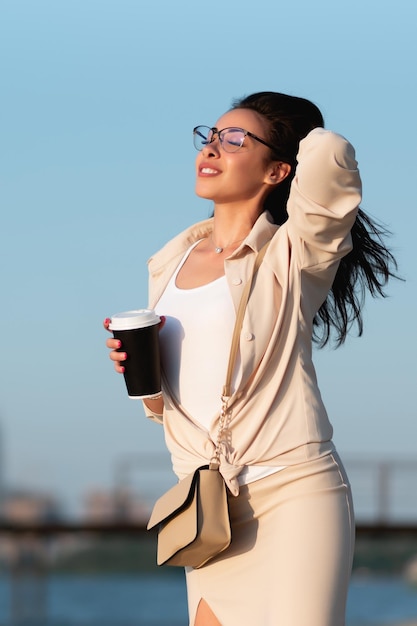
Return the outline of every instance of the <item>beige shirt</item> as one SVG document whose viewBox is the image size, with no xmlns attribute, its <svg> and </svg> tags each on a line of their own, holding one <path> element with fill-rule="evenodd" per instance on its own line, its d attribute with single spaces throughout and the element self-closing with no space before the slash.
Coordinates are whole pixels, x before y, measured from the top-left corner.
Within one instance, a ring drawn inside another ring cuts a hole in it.
<svg viewBox="0 0 417 626">
<path fill-rule="evenodd" d="M 232 492 L 238 494 L 237 476 L 245 465 L 281 466 L 301 463 L 326 454 L 333 449 L 332 428 L 322 401 L 312 360 L 312 333 L 314 317 L 326 297 L 334 279 L 340 259 L 351 250 L 351 230 L 361 197 L 361 183 L 353 148 L 344 138 L 332 132 L 316 128 L 300 144 L 296 174 L 292 184 L 287 207 L 289 219 L 280 227 L 272 223 L 269 213 L 261 214 L 248 236 L 225 262 L 225 273 L 236 311 L 243 288 L 250 276 L 256 254 L 267 240 L 271 242 L 256 278 L 246 311 L 240 341 L 240 354 L 242 366 L 241 383 L 230 398 L 232 438 L 222 457 L 220 470 Z M 207 431 L 175 401 L 163 376 L 164 414 L 158 417 L 145 408 L 146 415 L 164 424 L 166 443 L 171 453 L 174 471 L 180 479 L 208 461 L 213 455 L 218 426 L 218 415 Z M 197 240 L 209 236 L 213 227 L 213 219 L 194 225 L 173 239 L 149 261 L 150 283 L 149 307 L 155 306 L 188 247 Z"/>
</svg>

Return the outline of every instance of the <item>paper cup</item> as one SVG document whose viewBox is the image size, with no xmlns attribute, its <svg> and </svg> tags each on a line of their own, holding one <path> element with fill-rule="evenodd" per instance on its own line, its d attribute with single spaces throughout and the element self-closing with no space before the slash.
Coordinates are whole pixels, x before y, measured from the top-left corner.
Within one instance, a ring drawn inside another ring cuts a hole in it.
<svg viewBox="0 0 417 626">
<path fill-rule="evenodd" d="M 111 317 L 109 328 L 113 333 L 114 337 L 120 340 L 122 344 L 118 351 L 127 353 L 127 359 L 122 364 L 125 368 L 124 377 L 129 397 L 133 399 L 150 398 L 160 393 L 161 389 L 159 334 L 160 317 L 151 309 L 139 309 L 116 314 Z"/>
</svg>

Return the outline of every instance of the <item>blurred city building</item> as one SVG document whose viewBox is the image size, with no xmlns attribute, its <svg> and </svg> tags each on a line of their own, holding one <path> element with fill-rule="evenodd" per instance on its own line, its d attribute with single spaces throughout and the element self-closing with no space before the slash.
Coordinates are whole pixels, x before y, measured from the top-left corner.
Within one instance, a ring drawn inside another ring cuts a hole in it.
<svg viewBox="0 0 417 626">
<path fill-rule="evenodd" d="M 136 494 L 127 489 L 103 490 L 96 489 L 87 493 L 84 499 L 83 520 L 89 522 L 113 522 L 122 521 L 135 522 L 143 524 L 148 521 L 149 513 L 149 506 Z"/>
<path fill-rule="evenodd" d="M 0 522 L 19 525 L 31 523 L 40 524 L 55 521 L 62 519 L 62 512 L 58 501 L 52 494 L 31 491 L 23 489 L 4 491 L 0 505 Z M 28 553 L 34 553 L 37 559 L 36 553 L 40 550 L 38 543 L 28 536 L 23 540 L 18 541 L 6 534 L 0 536 L 0 561 L 10 564 L 16 563 L 23 558 L 28 559 Z"/>
<path fill-rule="evenodd" d="M 46 493 L 36 493 L 35 491 L 23 490 L 12 490 L 4 492 L 0 503 L 0 518 L 4 521 L 17 523 L 38 522 L 49 522 L 59 520 L 62 516 L 62 512 L 59 503 L 55 497 Z"/>
<path fill-rule="evenodd" d="M 28 533 L 18 538 L 5 534 L 0 537 L 0 558 L 2 565 L 9 570 L 11 586 L 10 610 L 13 624 L 38 624 L 45 623 L 47 610 L 47 592 L 46 581 L 48 560 L 57 542 L 49 542 Z M 3 490 L 0 506 L 0 522 L 17 525 L 50 523 L 62 519 L 62 513 L 58 500 L 51 494 L 31 491 L 23 489 Z M 67 543 L 61 541 L 61 547 Z"/>
</svg>

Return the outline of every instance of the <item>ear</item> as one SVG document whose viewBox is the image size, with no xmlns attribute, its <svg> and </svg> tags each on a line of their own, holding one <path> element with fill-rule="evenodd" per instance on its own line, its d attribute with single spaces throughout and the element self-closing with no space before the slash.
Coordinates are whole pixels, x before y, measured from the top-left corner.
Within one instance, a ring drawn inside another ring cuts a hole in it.
<svg viewBox="0 0 417 626">
<path fill-rule="evenodd" d="M 287 163 L 279 161 L 274 161 L 268 166 L 264 182 L 269 185 L 273 185 L 274 186 L 280 183 L 290 174 L 291 170 L 291 165 Z"/>
</svg>

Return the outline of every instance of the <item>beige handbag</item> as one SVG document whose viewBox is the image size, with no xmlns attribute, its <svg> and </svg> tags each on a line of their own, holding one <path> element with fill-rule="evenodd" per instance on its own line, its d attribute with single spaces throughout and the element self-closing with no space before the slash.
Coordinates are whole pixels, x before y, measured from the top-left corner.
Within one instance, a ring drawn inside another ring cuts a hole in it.
<svg viewBox="0 0 417 626">
<path fill-rule="evenodd" d="M 158 565 L 189 566 L 196 568 L 200 567 L 228 547 L 231 541 L 231 531 L 229 517 L 226 486 L 222 476 L 218 470 L 205 465 L 182 480 L 161 497 L 155 504 L 148 526 L 148 530 L 159 524 L 158 537 L 157 560 Z"/>
<path fill-rule="evenodd" d="M 229 516 L 227 489 L 223 478 L 219 471 L 221 446 L 228 436 L 230 416 L 227 405 L 231 390 L 231 381 L 236 358 L 243 319 L 253 280 L 267 249 L 269 242 L 260 250 L 256 258 L 251 278 L 246 285 L 241 298 L 234 329 L 225 385 L 223 389 L 221 411 L 215 451 L 209 465 L 200 467 L 181 481 L 158 499 L 154 506 L 147 528 L 149 530 L 158 526 L 158 536 L 157 565 L 188 566 L 199 568 L 226 549 L 231 544 L 231 530 Z"/>
</svg>

